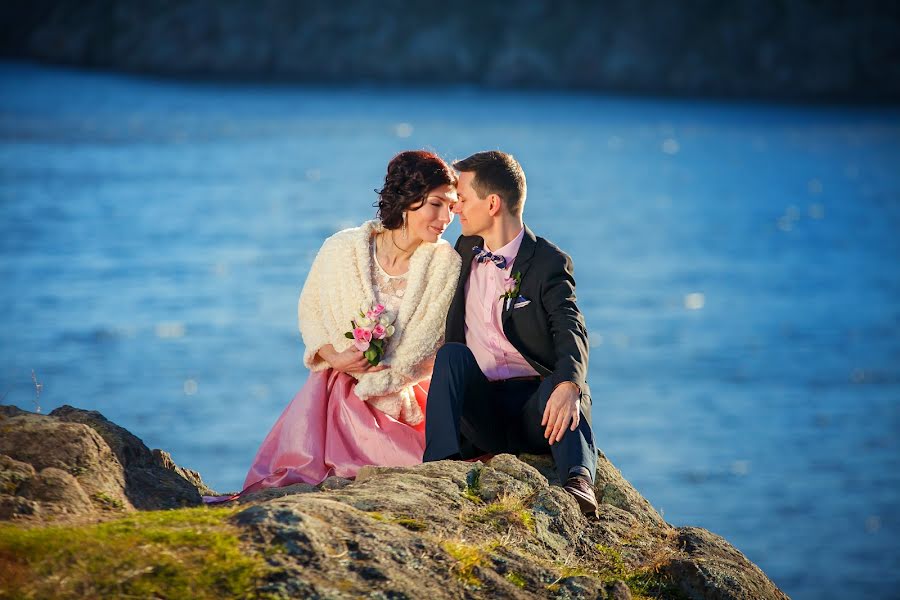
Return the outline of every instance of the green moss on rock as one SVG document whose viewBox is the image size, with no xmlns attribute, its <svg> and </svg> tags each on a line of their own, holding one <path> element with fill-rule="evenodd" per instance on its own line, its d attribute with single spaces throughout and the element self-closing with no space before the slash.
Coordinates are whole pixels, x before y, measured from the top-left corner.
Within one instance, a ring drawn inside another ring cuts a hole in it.
<svg viewBox="0 0 900 600">
<path fill-rule="evenodd" d="M 0 526 L 0 571 L 8 574 L 0 594 L 14 598 L 43 597 L 61 598 L 108 597 L 214 598 L 251 596 L 268 568 L 261 556 L 243 550 L 237 529 L 228 520 L 237 508 L 201 508 L 141 512 L 123 518 L 97 524 L 27 528 L 4 524 Z"/>
</svg>

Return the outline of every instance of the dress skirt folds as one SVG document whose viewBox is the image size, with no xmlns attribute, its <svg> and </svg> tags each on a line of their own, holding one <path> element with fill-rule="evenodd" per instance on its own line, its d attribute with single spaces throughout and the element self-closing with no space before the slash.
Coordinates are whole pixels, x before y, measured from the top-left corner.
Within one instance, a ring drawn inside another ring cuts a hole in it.
<svg viewBox="0 0 900 600">
<path fill-rule="evenodd" d="M 356 380 L 345 373 L 327 369 L 310 373 L 308 380 L 283 412 L 263 442 L 246 477 L 242 494 L 264 488 L 281 487 L 301 482 L 315 485 L 332 475 L 350 478 L 364 465 L 393 466 L 409 466 L 421 463 L 424 450 L 424 421 L 413 427 L 389 416 L 357 397 L 354 391 Z M 429 380 L 413 386 L 415 398 L 424 415 Z"/>
</svg>

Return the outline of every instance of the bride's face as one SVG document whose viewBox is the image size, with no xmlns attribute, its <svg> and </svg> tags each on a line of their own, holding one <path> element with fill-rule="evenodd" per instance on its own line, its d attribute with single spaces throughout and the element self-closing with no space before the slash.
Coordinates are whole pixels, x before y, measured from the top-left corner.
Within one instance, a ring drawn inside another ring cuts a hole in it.
<svg viewBox="0 0 900 600">
<path fill-rule="evenodd" d="M 422 206 L 415 210 L 407 210 L 407 219 L 408 237 L 411 242 L 420 241 L 434 243 L 438 241 L 446 228 L 453 219 L 453 207 L 457 200 L 456 190 L 454 186 L 447 184 L 429 191 Z"/>
</svg>

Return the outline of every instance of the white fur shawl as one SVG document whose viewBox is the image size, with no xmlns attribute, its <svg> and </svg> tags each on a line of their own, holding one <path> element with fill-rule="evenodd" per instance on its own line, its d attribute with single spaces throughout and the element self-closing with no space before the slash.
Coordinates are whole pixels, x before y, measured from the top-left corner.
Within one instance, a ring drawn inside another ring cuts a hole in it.
<svg viewBox="0 0 900 600">
<path fill-rule="evenodd" d="M 433 243 L 422 242 L 410 259 L 406 288 L 394 325 L 395 333 L 388 341 L 383 362 L 391 368 L 359 376 L 354 392 L 384 412 L 411 425 L 419 424 L 425 418 L 408 387 L 430 376 L 433 358 L 443 339 L 446 316 L 457 284 L 461 260 L 450 244 L 443 240 Z M 304 364 L 314 372 L 329 367 L 317 354 L 318 349 L 330 343 L 337 351 L 344 351 L 353 342 L 343 335 L 351 329 L 350 320 L 358 315 L 360 308 L 374 306 L 375 296 L 371 275 L 373 266 L 370 242 L 373 235 L 383 230 L 379 220 L 365 222 L 361 227 L 343 230 L 327 239 L 314 260 L 301 293 L 298 306 L 299 327 L 305 345 Z"/>
</svg>

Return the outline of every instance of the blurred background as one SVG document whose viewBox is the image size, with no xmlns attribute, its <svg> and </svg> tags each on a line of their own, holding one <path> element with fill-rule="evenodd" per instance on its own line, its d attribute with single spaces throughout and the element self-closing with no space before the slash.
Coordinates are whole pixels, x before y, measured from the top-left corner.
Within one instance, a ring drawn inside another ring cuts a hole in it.
<svg viewBox="0 0 900 600">
<path fill-rule="evenodd" d="M 64 403 L 98 411 L 201 474 L 219 492 L 238 489 L 260 441 L 306 378 L 296 320 L 296 301 L 312 258 L 326 236 L 375 215 L 372 206 L 389 158 L 403 149 L 428 147 L 449 160 L 494 147 L 516 154 L 529 177 L 526 223 L 574 256 L 579 299 L 591 336 L 590 373 L 599 446 L 672 525 L 700 525 L 727 538 L 795 599 L 896 598 L 900 582 L 900 100 L 900 5 L 894 2 L 734 1 L 459 2 L 438 6 L 406 0 L 374 2 L 36 1 L 0 6 L 0 402 L 46 413 Z"/>
</svg>

